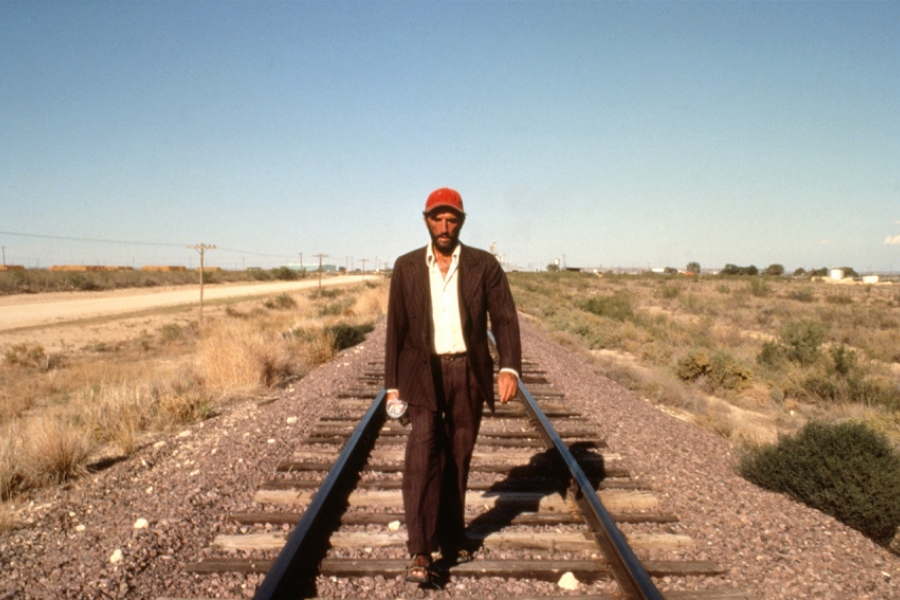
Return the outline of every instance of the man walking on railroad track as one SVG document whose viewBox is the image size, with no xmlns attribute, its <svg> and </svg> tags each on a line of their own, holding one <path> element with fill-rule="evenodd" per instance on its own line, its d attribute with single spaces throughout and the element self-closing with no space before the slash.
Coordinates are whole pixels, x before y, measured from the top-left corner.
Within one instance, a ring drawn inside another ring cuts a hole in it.
<svg viewBox="0 0 900 600">
<path fill-rule="evenodd" d="M 411 429 L 406 449 L 402 488 L 408 539 L 407 547 L 413 559 L 406 576 L 408 581 L 427 584 L 432 574 L 432 553 L 440 549 L 443 561 L 466 562 L 473 558 L 465 536 L 464 508 L 469 468 L 485 402 L 494 410 L 493 365 L 487 338 L 488 315 L 497 344 L 500 370 L 497 380 L 498 397 L 502 404 L 516 396 L 521 365 L 521 344 L 516 310 L 507 279 L 497 259 L 491 253 L 460 244 L 459 235 L 466 218 L 460 193 L 446 187 L 430 193 L 423 212 L 431 243 L 398 258 L 394 264 L 389 297 L 385 365 L 385 384 L 389 409 L 408 403 L 408 413 Z"/>
</svg>

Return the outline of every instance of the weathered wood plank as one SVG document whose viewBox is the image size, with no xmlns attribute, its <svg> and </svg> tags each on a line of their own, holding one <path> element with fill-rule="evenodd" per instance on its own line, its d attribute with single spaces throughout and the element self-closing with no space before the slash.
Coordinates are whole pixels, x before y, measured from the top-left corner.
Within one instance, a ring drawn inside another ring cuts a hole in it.
<svg viewBox="0 0 900 600">
<path fill-rule="evenodd" d="M 466 505 L 470 508 L 483 508 L 487 510 L 497 507 L 520 507 L 531 512 L 577 512 L 573 502 L 569 497 L 564 498 L 558 493 L 549 494 L 521 492 L 505 492 L 497 493 L 470 490 L 466 494 Z M 657 498 L 650 492 L 627 490 L 602 490 L 597 493 L 607 510 L 628 511 L 654 510 L 658 504 Z M 402 507 L 402 496 L 399 490 L 376 491 L 358 490 L 351 493 L 348 499 L 350 506 L 358 507 L 365 506 Z M 254 502 L 262 504 L 289 505 L 307 505 L 315 494 L 311 491 L 275 490 L 258 490 L 254 496 Z"/>
<path fill-rule="evenodd" d="M 582 516 L 569 513 L 544 513 L 524 512 L 517 514 L 510 519 L 509 515 L 496 514 L 496 518 L 510 525 L 533 525 L 584 524 Z M 233 513 L 229 516 L 236 522 L 244 524 L 256 524 L 269 523 L 275 525 L 287 524 L 292 525 L 297 524 L 303 512 L 248 512 L 246 513 Z M 340 523 L 346 525 L 386 525 L 395 521 L 405 523 L 405 514 L 401 512 L 380 513 L 364 512 L 348 512 L 341 516 Z M 613 520 L 620 523 L 670 523 L 677 522 L 678 518 L 670 513 L 652 512 L 611 512 Z M 483 513 L 477 516 L 467 515 L 466 522 L 470 523 L 477 518 L 481 522 L 489 522 L 490 515 Z"/>
<path fill-rule="evenodd" d="M 333 464 L 327 460 L 294 460 L 280 462 L 275 469 L 280 472 L 327 472 Z M 605 465 L 597 461 L 589 461 L 581 464 L 582 470 L 589 476 L 599 475 L 612 478 L 627 478 L 631 476 L 631 472 L 620 464 Z M 514 467 L 523 476 L 527 474 L 537 475 L 546 474 L 547 469 L 552 469 L 557 466 L 552 460 L 534 460 L 531 464 Z M 471 473 L 508 473 L 512 466 L 508 464 L 500 462 L 496 463 L 484 463 L 472 465 Z M 403 471 L 403 463 L 375 463 L 363 465 L 362 471 L 367 472 L 390 473 L 398 473 Z"/>
<path fill-rule="evenodd" d="M 550 477 L 512 476 L 499 481 L 469 480 L 468 485 L 468 490 L 493 491 L 498 492 L 511 491 L 552 492 L 560 489 L 561 481 Z M 260 485 L 260 489 L 275 489 L 314 490 L 319 487 L 320 482 L 316 480 L 291 478 L 269 479 Z M 648 483 L 628 479 L 602 479 L 595 489 L 600 490 L 620 489 L 635 490 L 652 490 Z M 380 477 L 361 481 L 357 484 L 356 489 L 381 489 L 386 490 L 401 489 L 403 480 L 396 478 Z"/>
<path fill-rule="evenodd" d="M 587 532 L 513 532 L 501 531 L 487 534 L 467 533 L 469 539 L 491 549 L 510 550 L 540 550 L 558 552 L 599 552 L 597 544 Z M 407 532 L 344 532 L 338 531 L 330 536 L 330 545 L 335 548 L 363 548 L 406 547 Z M 226 550 L 280 550 L 284 545 L 288 536 L 286 531 L 265 533 L 215 536 L 213 547 Z M 673 534 L 634 534 L 625 536 L 631 548 L 646 550 L 673 549 L 691 546 L 695 544 L 689 536 Z"/>
<path fill-rule="evenodd" d="M 473 470 L 481 463 L 494 463 L 502 462 L 506 463 L 508 468 L 518 465 L 527 465 L 531 462 L 552 461 L 551 457 L 545 454 L 531 451 L 524 451 L 518 452 L 510 450 L 488 452 L 476 450 L 472 457 Z M 380 460 L 398 462 L 404 461 L 406 451 L 401 447 L 387 449 L 374 449 L 369 456 L 370 460 Z M 622 460 L 622 455 L 615 453 L 585 453 L 575 454 L 579 463 L 601 462 L 607 464 Z M 313 449 L 295 451 L 292 455 L 295 460 L 322 460 L 335 457 L 334 451 Z"/>
</svg>

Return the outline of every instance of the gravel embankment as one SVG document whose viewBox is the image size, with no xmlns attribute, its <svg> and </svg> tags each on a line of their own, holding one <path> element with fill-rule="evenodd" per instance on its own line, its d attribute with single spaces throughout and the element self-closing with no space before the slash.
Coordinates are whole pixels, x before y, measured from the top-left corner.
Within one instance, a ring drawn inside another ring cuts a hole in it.
<svg viewBox="0 0 900 600">
<path fill-rule="evenodd" d="M 235 574 L 195 576 L 184 573 L 184 566 L 209 554 L 209 544 L 216 534 L 236 531 L 228 512 L 256 509 L 250 500 L 260 481 L 273 476 L 276 463 L 290 453 L 330 405 L 337 390 L 354 386 L 367 361 L 381 358 L 384 331 L 381 325 L 362 346 L 349 350 L 281 393 L 269 404 L 244 403 L 233 407 L 222 415 L 146 446 L 131 458 L 64 488 L 34 491 L 25 498 L 21 526 L 0 536 L 0 598 L 60 598 L 251 597 L 260 577 Z M 653 485 L 661 501 L 661 510 L 675 513 L 681 518 L 669 531 L 691 535 L 698 545 L 679 552 L 677 558 L 714 560 L 730 569 L 718 585 L 733 585 L 747 590 L 760 599 L 832 598 L 836 600 L 900 598 L 900 559 L 829 517 L 752 486 L 733 473 L 734 451 L 727 441 L 674 418 L 597 374 L 589 359 L 562 348 L 526 322 L 522 322 L 526 356 L 540 364 L 555 387 L 594 422 L 606 438 L 610 450 L 624 455 L 636 474 Z M 359 593 L 372 597 L 422 596 L 423 592 L 400 581 L 370 581 L 320 585 L 320 595 Z M 497 581 L 479 583 L 478 591 L 506 597 L 550 588 Z M 472 595 L 466 582 L 452 582 L 445 590 L 423 594 L 441 597 Z M 134 528 L 139 518 L 147 520 L 146 528 Z"/>
</svg>

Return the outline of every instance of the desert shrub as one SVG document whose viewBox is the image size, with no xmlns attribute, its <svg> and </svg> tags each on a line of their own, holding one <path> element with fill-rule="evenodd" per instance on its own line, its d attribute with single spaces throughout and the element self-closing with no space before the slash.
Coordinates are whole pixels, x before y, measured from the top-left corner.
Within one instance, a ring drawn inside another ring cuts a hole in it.
<svg viewBox="0 0 900 600">
<path fill-rule="evenodd" d="M 74 423 L 67 423 L 49 416 L 30 423 L 23 437 L 23 458 L 25 485 L 34 486 L 65 482 L 83 475 L 87 472 L 86 465 L 92 446 L 90 433 Z"/>
<path fill-rule="evenodd" d="M 592 297 L 581 303 L 580 308 L 595 315 L 622 321 L 635 317 L 631 301 L 626 295 L 621 293 L 613 295 Z"/>
<path fill-rule="evenodd" d="M 722 294 L 730 294 L 731 292 L 731 288 L 727 284 L 721 283 L 716 286 L 716 291 Z"/>
<path fill-rule="evenodd" d="M 810 286 L 805 286 L 799 289 L 791 290 L 788 294 L 788 298 L 801 302 L 810 303 L 815 301 L 815 290 Z"/>
<path fill-rule="evenodd" d="M 326 332 L 330 334 L 333 338 L 333 346 L 336 352 L 344 349 L 349 348 L 363 342 L 367 334 L 374 330 L 374 325 L 370 324 L 362 324 L 354 325 L 344 323 L 340 323 L 325 328 Z"/>
<path fill-rule="evenodd" d="M 681 287 L 676 285 L 667 285 L 663 284 L 658 290 L 658 296 L 664 299 L 670 300 L 675 298 L 679 295 L 681 291 Z"/>
<path fill-rule="evenodd" d="M 0 432 L 0 468 L 0 501 L 8 499 L 18 487 L 22 480 L 22 472 L 20 462 L 21 451 L 20 446 L 20 437 L 11 425 L 6 425 Z"/>
<path fill-rule="evenodd" d="M 680 297 L 680 305 L 687 311 L 696 314 L 709 314 L 717 312 L 715 303 L 709 301 L 701 295 L 693 293 L 689 293 Z"/>
<path fill-rule="evenodd" d="M 780 340 L 784 347 L 787 358 L 792 361 L 804 366 L 812 365 L 819 357 L 819 348 L 825 338 L 826 330 L 824 325 L 808 319 L 803 319 L 796 321 L 788 322 L 780 330 Z"/>
<path fill-rule="evenodd" d="M 710 354 L 705 350 L 695 350 L 678 361 L 675 371 L 678 377 L 686 381 L 694 381 L 704 376 L 712 387 L 730 390 L 740 390 L 745 388 L 752 382 L 752 374 L 750 370 L 724 351 Z"/>
<path fill-rule="evenodd" d="M 240 311 L 232 306 L 227 306 L 225 309 L 225 314 L 230 317 L 234 318 L 243 319 L 248 319 L 248 314 Z"/>
<path fill-rule="evenodd" d="M 843 345 L 836 345 L 829 348 L 829 362 L 807 376 L 802 382 L 802 389 L 815 397 L 831 402 L 857 402 L 868 406 L 879 405 L 894 409 L 900 407 L 900 389 L 891 379 L 883 379 L 872 375 L 859 362 L 857 353 Z"/>
<path fill-rule="evenodd" d="M 284 293 L 272 298 L 266 299 L 263 304 L 267 309 L 274 310 L 286 310 L 294 308 L 297 306 L 296 301 L 288 294 Z"/>
<path fill-rule="evenodd" d="M 776 369 L 782 367 L 787 361 L 787 357 L 783 347 L 775 341 L 765 341 L 762 346 L 756 358 L 757 364 L 767 367 Z"/>
<path fill-rule="evenodd" d="M 171 323 L 163 326 L 160 330 L 160 337 L 163 342 L 170 343 L 177 341 L 182 338 L 182 328 L 176 323 Z"/>
<path fill-rule="evenodd" d="M 342 315 L 352 307 L 355 302 L 355 298 L 346 298 L 335 302 L 329 303 L 319 307 L 317 313 L 319 317 Z"/>
<path fill-rule="evenodd" d="M 840 305 L 846 305 L 854 303 L 852 296 L 840 294 L 834 294 L 825 296 L 825 301 L 831 304 Z"/>
<path fill-rule="evenodd" d="M 259 268 L 251 268 L 246 270 L 247 272 L 253 280 L 262 281 L 270 281 L 273 277 L 273 273 L 267 270 Z"/>
<path fill-rule="evenodd" d="M 887 544 L 900 524 L 900 457 L 884 435 L 875 432 L 860 423 L 833 424 L 810 422 L 794 435 L 781 437 L 778 443 L 757 448 L 743 456 L 739 466 L 741 475 L 755 484 L 770 490 L 786 494 L 816 509 L 826 513 L 882 544 Z"/>
<path fill-rule="evenodd" d="M 747 286 L 747 291 L 752 295 L 756 297 L 766 297 L 772 294 L 772 287 L 762 279 L 753 277 L 749 280 Z"/>
<path fill-rule="evenodd" d="M 136 447 L 139 434 L 148 429 L 153 420 L 152 417 L 154 400 L 151 394 L 140 386 L 124 384 L 92 386 L 84 391 L 81 401 L 82 407 L 80 414 L 85 425 L 91 432 L 93 439 L 100 443 L 114 442 L 125 454 L 131 454 Z"/>
<path fill-rule="evenodd" d="M 300 278 L 299 272 L 288 267 L 284 266 L 272 270 L 272 276 L 276 279 L 286 281 L 292 281 Z"/>
<path fill-rule="evenodd" d="M 22 343 L 13 346 L 5 352 L 5 361 L 7 365 L 12 366 L 48 369 L 50 365 L 50 360 L 42 346 L 38 345 L 30 345 L 26 343 Z"/>
<path fill-rule="evenodd" d="M 260 331 L 249 322 L 241 321 L 230 321 L 210 328 L 201 341 L 199 355 L 205 377 L 204 381 L 210 390 L 221 390 L 262 385 L 273 385 L 271 374 L 290 371 L 290 357 L 285 347 L 275 335 Z"/>
</svg>

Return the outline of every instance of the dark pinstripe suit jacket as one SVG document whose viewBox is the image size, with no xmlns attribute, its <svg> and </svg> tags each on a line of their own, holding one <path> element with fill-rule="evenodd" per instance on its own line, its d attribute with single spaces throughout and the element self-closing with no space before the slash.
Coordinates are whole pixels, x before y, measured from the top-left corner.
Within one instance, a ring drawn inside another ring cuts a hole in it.
<svg viewBox="0 0 900 600">
<path fill-rule="evenodd" d="M 427 246 L 399 257 L 394 264 L 389 297 L 385 365 L 385 388 L 400 390 L 400 397 L 411 404 L 436 410 L 437 404 L 431 368 L 431 355 L 433 351 L 433 326 L 431 296 L 426 254 Z M 488 314 L 498 346 L 500 368 L 511 368 L 521 374 L 521 344 L 516 310 L 505 274 L 496 258 L 483 250 L 462 246 L 459 263 L 459 300 L 462 328 L 470 363 L 483 399 L 494 409 L 493 380 L 493 361 L 488 348 L 487 333 Z"/>
</svg>

